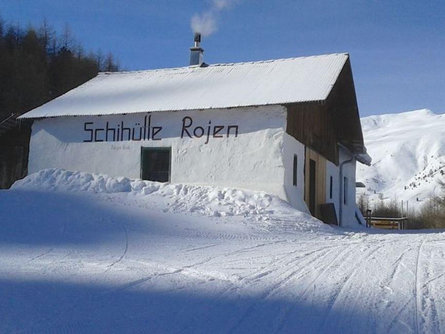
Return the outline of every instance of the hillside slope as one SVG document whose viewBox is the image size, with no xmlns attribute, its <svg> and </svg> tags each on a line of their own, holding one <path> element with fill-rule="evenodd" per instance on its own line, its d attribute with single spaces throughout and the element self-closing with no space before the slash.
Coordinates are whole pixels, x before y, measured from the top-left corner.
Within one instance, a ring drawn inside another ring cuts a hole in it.
<svg viewBox="0 0 445 334">
<path fill-rule="evenodd" d="M 366 183 L 366 193 L 372 202 L 381 199 L 403 201 L 409 201 L 410 208 L 418 208 L 427 199 L 441 191 L 437 180 L 445 180 L 445 114 L 439 115 L 425 109 L 397 114 L 378 115 L 362 118 L 362 125 L 366 146 L 370 155 L 373 159 L 372 166 L 357 165 L 357 180 Z"/>
</svg>

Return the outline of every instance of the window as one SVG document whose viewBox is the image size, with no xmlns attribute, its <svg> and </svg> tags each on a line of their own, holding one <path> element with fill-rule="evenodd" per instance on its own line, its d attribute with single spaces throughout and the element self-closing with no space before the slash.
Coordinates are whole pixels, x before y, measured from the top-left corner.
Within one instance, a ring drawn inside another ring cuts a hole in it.
<svg viewBox="0 0 445 334">
<path fill-rule="evenodd" d="M 316 215 L 317 195 L 317 188 L 316 190 L 317 177 L 316 172 L 317 168 L 317 164 L 315 160 L 309 159 L 309 209 L 312 215 Z"/>
<path fill-rule="evenodd" d="M 331 200 L 333 197 L 333 178 L 334 177 L 330 176 L 330 181 L 329 196 Z"/>
<path fill-rule="evenodd" d="M 171 152 L 171 148 L 161 148 L 141 147 L 141 179 L 145 180 L 161 182 L 170 182 L 170 170 Z"/>
<path fill-rule="evenodd" d="M 344 198 L 344 202 L 345 206 L 347 204 L 348 190 L 348 178 L 346 177 L 344 177 L 344 192 L 343 190 Z"/>
<path fill-rule="evenodd" d="M 298 174 L 298 159 L 297 155 L 294 155 L 293 162 L 293 185 L 296 186 L 297 186 Z"/>
</svg>

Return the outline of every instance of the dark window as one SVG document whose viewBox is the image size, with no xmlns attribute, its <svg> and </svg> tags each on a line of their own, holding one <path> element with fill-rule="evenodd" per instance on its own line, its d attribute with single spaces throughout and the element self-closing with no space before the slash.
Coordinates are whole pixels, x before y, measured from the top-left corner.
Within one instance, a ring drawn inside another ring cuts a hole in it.
<svg viewBox="0 0 445 334">
<path fill-rule="evenodd" d="M 297 186 L 298 174 L 298 160 L 297 155 L 294 155 L 293 162 L 293 185 L 296 186 Z"/>
<path fill-rule="evenodd" d="M 330 198 L 331 200 L 333 196 L 333 178 L 334 177 L 330 176 L 330 186 L 329 190 Z"/>
<path fill-rule="evenodd" d="M 348 190 L 348 178 L 346 177 L 344 177 L 344 204 L 347 204 Z"/>
<path fill-rule="evenodd" d="M 315 215 L 316 203 L 316 163 L 314 160 L 310 159 L 309 164 L 309 209 L 312 215 Z"/>
<path fill-rule="evenodd" d="M 161 182 L 168 182 L 170 179 L 170 168 L 171 152 L 171 148 L 157 148 L 141 147 L 141 179 L 145 180 Z"/>
</svg>

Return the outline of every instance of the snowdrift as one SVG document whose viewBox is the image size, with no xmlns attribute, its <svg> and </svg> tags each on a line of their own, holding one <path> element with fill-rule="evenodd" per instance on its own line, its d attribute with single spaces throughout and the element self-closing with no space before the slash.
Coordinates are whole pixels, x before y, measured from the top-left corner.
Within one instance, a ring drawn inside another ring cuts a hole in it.
<svg viewBox="0 0 445 334">
<path fill-rule="evenodd" d="M 242 218 L 245 224 L 255 222 L 259 228 L 287 231 L 292 230 L 304 231 L 323 230 L 332 230 L 332 228 L 313 217 L 295 209 L 286 202 L 275 196 L 262 192 L 228 188 L 180 184 L 170 184 L 139 180 L 134 180 L 124 177 L 111 177 L 104 175 L 68 171 L 60 169 L 46 169 L 30 175 L 14 184 L 11 189 L 20 190 L 27 190 L 69 192 L 87 192 L 97 194 L 120 194 L 125 193 L 135 205 L 149 209 L 157 209 L 165 212 L 196 215 L 211 217 L 225 217 L 232 216 Z"/>
<path fill-rule="evenodd" d="M 53 169 L 42 171 L 16 183 L 12 190 L 0 190 L 0 333 L 260 333 L 443 333 L 445 321 L 444 233 L 396 231 L 389 233 L 373 230 L 356 232 L 332 228 L 297 210 L 275 197 L 259 192 L 188 185 L 163 184 Z"/>
</svg>

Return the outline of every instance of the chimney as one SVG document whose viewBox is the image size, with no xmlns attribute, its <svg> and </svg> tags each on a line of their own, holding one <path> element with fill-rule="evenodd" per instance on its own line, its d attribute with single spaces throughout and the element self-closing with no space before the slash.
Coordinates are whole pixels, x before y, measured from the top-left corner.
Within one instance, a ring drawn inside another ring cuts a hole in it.
<svg viewBox="0 0 445 334">
<path fill-rule="evenodd" d="M 191 53 L 190 54 L 190 65 L 196 65 L 201 66 L 203 63 L 203 54 L 204 50 L 200 47 L 201 38 L 201 34 L 199 33 L 195 33 L 194 36 L 194 46 L 190 48 Z"/>
</svg>

